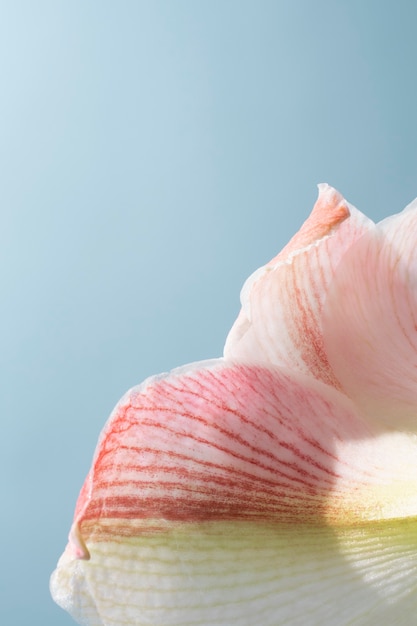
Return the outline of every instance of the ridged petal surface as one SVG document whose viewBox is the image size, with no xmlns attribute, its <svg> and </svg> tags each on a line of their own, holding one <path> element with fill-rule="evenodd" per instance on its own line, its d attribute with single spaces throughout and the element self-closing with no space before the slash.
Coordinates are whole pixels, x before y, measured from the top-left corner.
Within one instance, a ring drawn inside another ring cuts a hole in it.
<svg viewBox="0 0 417 626">
<path fill-rule="evenodd" d="M 51 581 L 55 600 L 70 612 L 79 623 L 91 626 L 250 626 L 257 624 L 268 626 L 350 626 L 354 625 L 411 626 L 417 609 L 417 543 L 416 520 L 405 523 L 379 524 L 333 530 L 320 526 L 296 527 L 243 523 L 171 524 L 161 533 L 145 532 L 133 538 L 116 537 L 112 540 L 90 544 L 91 561 L 74 560 L 65 553 Z"/>
<path fill-rule="evenodd" d="M 403 435 L 377 434 L 355 412 L 354 407 L 341 393 L 319 382 L 267 367 L 228 364 L 222 360 L 149 381 L 128 393 L 115 410 L 101 436 L 91 470 L 77 505 L 71 540 L 50 583 L 55 600 L 87 626 L 170 624 L 180 626 L 199 624 L 252 625 L 260 618 L 263 624 L 301 624 L 307 610 L 311 625 L 331 618 L 330 624 L 349 624 L 353 602 L 359 620 L 367 613 L 384 618 L 379 602 L 387 602 L 381 590 L 395 603 L 397 585 L 409 603 L 414 586 L 412 579 L 396 580 L 400 572 L 416 567 L 414 525 L 401 526 L 395 518 L 417 516 L 416 478 L 412 471 L 417 451 L 417 442 Z M 344 609 L 333 598 L 339 585 L 345 589 Z M 398 603 L 393 609 L 400 620 L 403 608 Z M 377 579 L 384 562 L 385 578 Z M 376 530 L 384 529 L 384 539 Z"/>
<path fill-rule="evenodd" d="M 225 345 L 225 358 L 194 364 L 145 381 L 122 398 L 102 431 L 90 470 L 79 496 L 67 546 L 50 581 L 53 598 L 84 626 L 307 626 L 409 626 L 417 613 L 417 436 L 416 432 L 417 384 L 417 204 L 376 226 L 328 186 L 323 184 L 312 215 L 281 253 L 247 280 L 241 294 L 242 308 Z"/>
<path fill-rule="evenodd" d="M 366 232 L 373 229 L 373 223 L 353 207 L 334 189 L 326 185 L 320 185 L 318 199 L 312 213 L 299 232 L 276 258 L 255 272 L 244 285 L 241 295 L 242 309 L 227 338 L 224 353 L 226 358 L 282 365 L 296 371 L 312 374 L 318 379 L 337 387 L 338 383 L 329 365 L 323 342 L 322 312 L 329 285 L 333 279 L 339 262 L 350 246 Z"/>
</svg>

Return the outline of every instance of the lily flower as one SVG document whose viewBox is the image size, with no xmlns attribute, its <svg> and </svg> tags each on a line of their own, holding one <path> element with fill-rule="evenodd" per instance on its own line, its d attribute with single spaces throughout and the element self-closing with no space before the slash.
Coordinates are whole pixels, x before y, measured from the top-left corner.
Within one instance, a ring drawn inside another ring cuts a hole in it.
<svg viewBox="0 0 417 626">
<path fill-rule="evenodd" d="M 100 435 L 93 462 L 77 502 L 68 544 L 51 579 L 52 598 L 85 626 L 276 626 L 408 625 L 415 622 L 417 603 L 417 200 L 402 212 L 375 225 L 328 185 L 319 185 L 319 196 L 311 215 L 289 244 L 273 259 L 249 278 L 241 293 L 242 309 L 228 336 L 223 358 L 192 364 L 150 379 L 128 391 L 118 404 Z"/>
</svg>

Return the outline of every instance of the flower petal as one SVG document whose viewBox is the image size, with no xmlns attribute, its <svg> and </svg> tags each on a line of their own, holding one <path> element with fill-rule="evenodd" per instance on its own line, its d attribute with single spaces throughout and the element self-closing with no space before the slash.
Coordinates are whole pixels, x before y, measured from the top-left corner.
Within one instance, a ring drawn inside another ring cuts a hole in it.
<svg viewBox="0 0 417 626">
<path fill-rule="evenodd" d="M 417 610 L 416 554 L 417 536 L 415 522 L 369 527 L 356 527 L 335 533 L 328 528 L 314 526 L 298 528 L 247 523 L 229 523 L 181 524 L 162 533 L 145 532 L 133 538 L 124 537 L 91 544 L 92 561 L 72 560 L 65 554 L 52 578 L 52 588 L 56 601 L 69 611 L 78 622 L 89 626 L 154 625 L 175 626 L 252 626 L 256 624 L 301 626 L 307 623 L 312 626 L 347 626 L 353 624 L 390 626 L 394 623 L 407 626 Z M 67 595 L 66 590 L 71 588 L 74 592 Z"/>
<path fill-rule="evenodd" d="M 277 257 L 252 275 L 245 284 L 241 292 L 242 309 L 227 339 L 224 352 L 225 358 L 282 365 L 306 373 L 311 373 L 317 378 L 334 386 L 338 385 L 329 366 L 323 345 L 322 310 L 328 287 L 339 261 L 352 244 L 373 225 L 365 216 L 348 204 L 338 192 L 327 185 L 319 185 L 319 197 L 311 215 L 299 232 Z"/>
<path fill-rule="evenodd" d="M 390 599 L 400 619 L 403 607 L 395 603 L 400 595 L 415 604 L 414 578 L 397 579 L 403 567 L 408 572 L 416 567 L 414 526 L 399 529 L 396 517 L 417 515 L 417 478 L 413 472 L 417 450 L 416 440 L 402 434 L 380 436 L 355 413 L 354 405 L 335 389 L 301 375 L 295 376 L 276 368 L 232 364 L 219 360 L 152 379 L 131 390 L 116 408 L 100 438 L 93 465 L 78 501 L 70 542 L 50 582 L 54 599 L 87 626 L 159 624 L 192 625 L 304 624 L 307 611 L 310 624 L 345 624 L 368 613 L 384 625 L 385 613 L 380 607 Z M 384 523 L 390 528 L 380 540 L 378 526 Z M 336 591 L 342 584 L 345 593 L 342 601 Z"/>
<path fill-rule="evenodd" d="M 417 201 L 401 213 L 385 220 L 353 246 L 340 263 L 327 300 L 324 314 L 325 346 L 332 367 L 343 388 L 368 415 L 390 427 L 415 430 L 417 426 L 417 270 Z"/>
</svg>

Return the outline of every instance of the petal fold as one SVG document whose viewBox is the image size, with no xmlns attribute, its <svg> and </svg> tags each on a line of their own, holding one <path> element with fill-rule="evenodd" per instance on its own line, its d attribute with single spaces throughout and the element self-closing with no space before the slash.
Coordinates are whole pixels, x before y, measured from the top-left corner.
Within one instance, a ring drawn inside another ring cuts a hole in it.
<svg viewBox="0 0 417 626">
<path fill-rule="evenodd" d="M 309 373 L 318 379 L 337 387 L 338 383 L 329 365 L 323 342 L 322 312 L 329 285 L 333 279 L 338 264 L 345 253 L 365 232 L 373 227 L 373 223 L 343 199 L 337 191 L 327 185 L 320 185 L 318 199 L 311 215 L 299 232 L 275 259 L 253 274 L 244 285 L 241 295 L 242 309 L 227 338 L 224 351 L 225 358 L 252 362 L 256 361 L 276 365 L 280 365 L 305 373 Z"/>
<path fill-rule="evenodd" d="M 330 289 L 324 312 L 325 348 L 332 368 L 346 393 L 374 420 L 388 427 L 415 431 L 417 427 L 417 250 L 416 242 L 417 224 L 417 203 L 413 202 L 405 211 L 382 222 L 373 231 L 369 231 L 347 253 L 340 264 Z"/>
</svg>

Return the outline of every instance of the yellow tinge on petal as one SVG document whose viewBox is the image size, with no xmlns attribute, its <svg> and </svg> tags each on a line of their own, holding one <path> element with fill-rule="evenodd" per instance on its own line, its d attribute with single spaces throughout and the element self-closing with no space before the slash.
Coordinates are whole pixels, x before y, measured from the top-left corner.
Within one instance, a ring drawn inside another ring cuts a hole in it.
<svg viewBox="0 0 417 626">
<path fill-rule="evenodd" d="M 363 333 L 362 320 L 339 327 L 337 289 L 348 287 L 343 314 L 349 320 L 351 296 L 367 298 L 368 285 L 359 283 L 367 273 L 356 272 L 358 286 L 350 280 L 354 246 L 381 245 L 380 231 L 332 188 L 323 186 L 311 217 L 283 251 L 248 282 L 242 293 L 242 310 L 226 342 L 224 359 L 193 364 L 150 379 L 129 391 L 118 404 L 101 433 L 92 466 L 78 500 L 68 544 L 50 581 L 54 600 L 84 626 L 285 626 L 411 625 L 417 612 L 417 435 L 377 418 L 376 380 L 357 356 L 361 348 L 351 342 Z M 412 404 L 411 386 L 393 385 L 393 368 L 384 370 L 390 383 L 380 393 L 389 400 L 391 389 L 406 389 L 407 410 Z M 334 345 L 348 345 L 347 362 L 359 364 L 353 375 L 344 361 L 345 353 L 334 349 Z M 380 325 L 387 332 L 402 318 L 388 315 Z M 402 242 L 402 222 L 397 220 L 389 237 Z M 407 297 L 395 306 L 408 315 Z M 379 290 L 384 288 L 385 275 L 374 278 Z M 407 251 L 413 250 L 412 234 L 406 233 Z M 364 387 L 360 386 L 360 367 L 364 367 Z M 370 333 L 369 354 L 376 350 Z M 400 339 L 402 329 L 391 329 Z"/>
<path fill-rule="evenodd" d="M 52 579 L 52 588 L 64 589 L 71 585 L 78 589 L 66 606 L 67 598 L 54 597 L 82 623 L 108 626 L 112 624 L 190 626 L 217 624 L 224 626 L 252 626 L 257 623 L 273 626 L 284 624 L 374 624 L 389 625 L 395 622 L 405 624 L 416 608 L 417 531 L 415 523 L 400 522 L 342 527 L 335 532 L 324 526 L 295 527 L 280 525 L 214 523 L 193 525 L 183 524 L 167 528 L 164 532 L 90 545 L 94 561 L 73 561 L 57 569 Z"/>
</svg>

